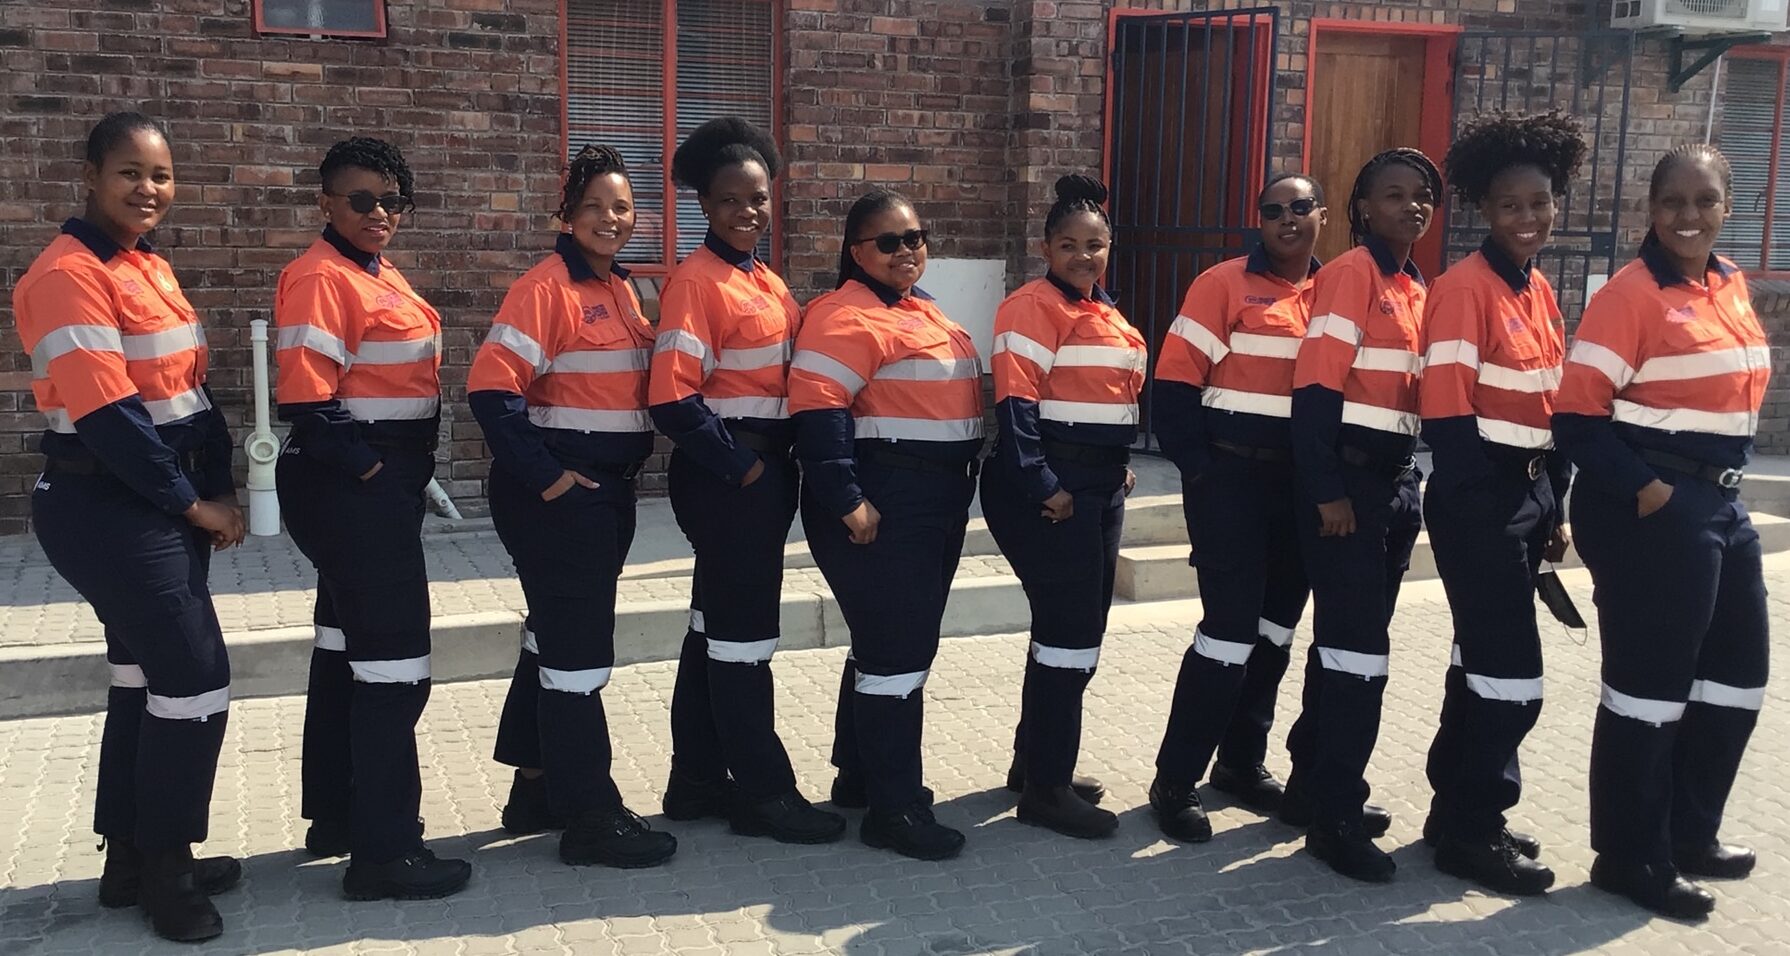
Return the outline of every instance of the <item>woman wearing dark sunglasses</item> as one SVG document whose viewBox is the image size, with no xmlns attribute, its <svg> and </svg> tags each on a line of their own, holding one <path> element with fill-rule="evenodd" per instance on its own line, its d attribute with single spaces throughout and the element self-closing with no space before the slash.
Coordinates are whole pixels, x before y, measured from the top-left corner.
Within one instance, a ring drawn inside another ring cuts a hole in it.
<svg viewBox="0 0 1790 956">
<path fill-rule="evenodd" d="M 397 147 L 378 139 L 356 137 L 333 145 L 321 164 L 318 204 L 326 222 L 322 237 L 280 274 L 274 306 L 278 335 L 278 415 L 293 426 L 276 474 L 280 503 L 292 539 L 319 570 L 304 737 L 302 814 L 312 822 L 304 845 L 313 856 L 353 855 L 342 886 L 350 899 L 435 898 L 459 891 L 472 872 L 466 861 L 436 858 L 423 844 L 419 813 L 422 792 L 414 730 L 430 694 L 430 605 L 422 545 L 423 491 L 432 476 L 439 418 L 439 315 L 382 255 L 411 205 L 414 177 Z"/>
<path fill-rule="evenodd" d="M 1040 250 L 1049 267 L 1046 275 L 1019 288 L 996 311 L 992 359 L 999 428 L 995 451 L 982 475 L 982 502 L 990 530 L 1023 584 L 1033 616 L 1014 760 L 1007 786 L 1019 790 L 1018 819 L 1081 839 L 1110 836 L 1118 826 L 1117 816 L 1094 805 L 1105 793 L 1098 781 L 1073 775 L 1080 745 L 1083 696 L 1096 668 L 1113 592 L 1125 498 L 1136 479 L 1128 467 L 1146 358 L 1145 342 L 1099 285 L 1111 250 L 1112 229 L 1102 207 L 1108 190 L 1091 177 L 1070 174 L 1056 181 L 1057 199 L 1046 214 Z"/>
<path fill-rule="evenodd" d="M 1554 881 L 1554 872 L 1536 861 L 1539 843 L 1507 829 L 1505 812 L 1516 804 L 1522 790 L 1517 751 L 1542 707 L 1542 647 L 1536 622 L 1534 577 L 1542 561 L 1563 559 L 1568 544 L 1562 502 L 1570 479 L 1568 462 L 1555 448 L 1550 418 L 1565 355 L 1563 318 L 1551 287 L 1534 262 L 1549 239 L 1560 200 L 1588 150 L 1575 121 L 1554 113 L 1529 116 L 1496 114 L 1475 121 L 1459 134 L 1444 159 L 1447 182 L 1463 204 L 1474 207 L 1490 232 L 1479 249 L 1436 281 L 1426 305 L 1420 402 L 1423 438 L 1433 452 L 1433 472 L 1422 504 L 1435 558 L 1453 613 L 1454 639 L 1439 728 L 1428 755 L 1428 776 L 1435 793 L 1423 836 L 1435 848 L 1437 868 L 1501 893 L 1542 894 Z"/>
<path fill-rule="evenodd" d="M 1278 811 L 1284 787 L 1265 767 L 1267 741 L 1295 627 L 1302 616 L 1309 592 L 1296 532 L 1290 422 L 1294 359 L 1310 321 L 1316 243 L 1328 217 L 1320 184 L 1305 174 L 1285 173 L 1270 181 L 1259 198 L 1260 240 L 1250 255 L 1218 264 L 1194 279 L 1161 350 L 1153 395 L 1159 440 L 1182 474 L 1184 506 L 1204 613 L 1182 662 L 1149 799 L 1160 828 L 1173 839 L 1204 843 L 1213 833 L 1196 787 L 1210 766 L 1210 784 L 1262 813 Z"/>
<path fill-rule="evenodd" d="M 846 218 L 837 289 L 812 302 L 797 340 L 789 381 L 789 407 L 797 426 L 797 446 L 805 474 L 801 511 L 812 554 L 836 596 L 851 633 L 851 651 L 844 668 L 832 760 L 839 771 L 831 795 L 838 807 L 869 807 L 859 835 L 866 844 L 921 859 L 944 859 L 960 853 L 965 836 L 935 820 L 921 767 L 922 690 L 938 646 L 944 606 L 960 557 L 983 432 L 980 362 L 971 339 L 916 286 L 926 267 L 927 236 L 911 203 L 895 193 L 877 190 L 857 200 Z"/>
</svg>

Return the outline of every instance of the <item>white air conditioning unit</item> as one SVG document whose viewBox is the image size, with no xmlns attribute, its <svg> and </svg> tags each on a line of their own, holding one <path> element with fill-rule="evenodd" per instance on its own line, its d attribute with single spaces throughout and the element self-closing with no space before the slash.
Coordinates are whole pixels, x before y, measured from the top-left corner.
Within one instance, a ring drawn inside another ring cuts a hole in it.
<svg viewBox="0 0 1790 956">
<path fill-rule="evenodd" d="M 1613 0 L 1611 22 L 1612 27 L 1633 29 L 1663 27 L 1676 28 L 1685 33 L 1718 33 L 1760 31 L 1781 32 L 1787 30 L 1787 20 L 1790 16 L 1790 0 Z"/>
</svg>

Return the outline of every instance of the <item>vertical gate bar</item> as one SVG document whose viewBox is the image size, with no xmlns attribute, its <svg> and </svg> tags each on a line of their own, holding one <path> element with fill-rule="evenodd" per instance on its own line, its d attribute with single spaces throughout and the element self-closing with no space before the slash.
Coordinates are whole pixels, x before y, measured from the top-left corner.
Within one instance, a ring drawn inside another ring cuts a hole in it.
<svg viewBox="0 0 1790 956">
<path fill-rule="evenodd" d="M 1191 21 L 1181 24 L 1181 46 L 1179 67 L 1180 83 L 1177 112 L 1178 120 L 1174 127 L 1176 131 L 1176 162 L 1174 174 L 1175 189 L 1174 226 L 1182 225 L 1183 189 L 1187 175 L 1187 166 L 1185 161 L 1188 57 L 1191 39 Z M 1168 114 L 1166 108 L 1162 115 Z"/>
<path fill-rule="evenodd" d="M 1235 67 L 1235 37 L 1234 20 L 1227 17 L 1224 50 L 1224 79 L 1222 89 L 1220 135 L 1219 203 L 1217 225 L 1220 244 L 1230 221 L 1230 193 L 1228 188 L 1230 168 L 1231 122 L 1233 107 L 1233 83 Z"/>
<path fill-rule="evenodd" d="M 1596 80 L 1593 113 L 1595 120 L 1589 160 L 1590 174 L 1588 188 L 1588 206 L 1595 210 L 1599 204 L 1599 184 L 1603 153 L 1604 113 L 1607 95 L 1607 77 L 1600 73 Z M 1593 212 L 1586 220 L 1589 228 L 1595 220 Z M 1618 214 L 1612 213 L 1612 222 L 1618 220 Z M 1616 182 L 1620 183 L 1621 174 L 1619 169 Z"/>
<path fill-rule="evenodd" d="M 1272 158 L 1275 144 L 1276 112 L 1279 106 L 1278 99 L 1279 10 L 1275 8 L 1269 12 L 1269 33 L 1268 46 L 1270 61 L 1265 99 L 1263 142 L 1262 182 L 1265 182 L 1272 169 Z"/>
<path fill-rule="evenodd" d="M 1475 112 L 1483 112 L 1485 107 L 1485 100 L 1487 81 L 1486 59 L 1490 45 L 1490 38 L 1482 37 L 1478 39 L 1479 55 L 1474 61 L 1479 64 L 1479 72 L 1475 81 Z"/>
<path fill-rule="evenodd" d="M 1166 124 L 1155 125 L 1156 143 L 1154 168 L 1157 196 L 1152 211 L 1152 225 L 1159 229 L 1163 224 L 1164 189 L 1163 168 L 1165 159 L 1167 130 Z M 1159 24 L 1160 40 L 1157 99 L 1158 115 L 1166 115 L 1167 91 L 1167 77 L 1171 23 Z"/>
<path fill-rule="evenodd" d="M 1252 182 L 1248 171 L 1252 165 L 1249 161 L 1249 150 L 1254 138 L 1251 133 L 1256 116 L 1254 106 L 1257 43 L 1255 33 L 1255 16 L 1252 12 L 1244 37 L 1248 52 L 1245 64 L 1242 129 L 1240 135 L 1243 158 L 1238 171 L 1238 225 L 1247 225 L 1249 201 L 1259 185 Z"/>
<path fill-rule="evenodd" d="M 1138 62 L 1137 101 L 1140 114 L 1144 105 L 1144 83 L 1147 64 L 1148 40 L 1147 24 L 1139 22 L 1133 31 L 1135 43 L 1139 49 L 1136 58 Z M 1134 136 L 1135 143 L 1134 158 L 1131 173 L 1140 187 L 1133 192 L 1132 222 L 1134 226 L 1141 226 L 1142 219 L 1140 201 L 1142 190 L 1143 144 L 1142 135 Z"/>
<path fill-rule="evenodd" d="M 1202 146 L 1202 154 L 1200 163 L 1201 177 L 1195 192 L 1195 208 L 1192 222 L 1197 230 L 1204 221 L 1205 209 L 1205 178 L 1206 167 L 1203 148 L 1210 109 L 1210 85 L 1212 30 L 1212 22 L 1209 16 L 1203 19 L 1202 32 L 1202 80 L 1199 87 L 1200 105 L 1200 122 L 1197 128 Z"/>
<path fill-rule="evenodd" d="M 1511 73 L 1512 55 L 1515 44 L 1514 38 L 1506 38 L 1504 42 L 1504 58 L 1503 69 L 1500 79 L 1500 97 L 1499 106 L 1500 110 L 1508 108 L 1509 87 L 1511 80 Z"/>
<path fill-rule="evenodd" d="M 1548 108 L 1556 108 L 1558 104 L 1556 103 L 1558 70 L 1561 36 L 1555 35 L 1551 40 L 1550 55 L 1546 61 L 1548 65 L 1548 81 L 1546 101 Z"/>
<path fill-rule="evenodd" d="M 1625 176 L 1627 135 L 1630 112 L 1632 72 L 1634 45 L 1634 33 L 1624 31 L 1620 41 L 1623 45 L 1621 106 L 1618 129 L 1617 153 L 1615 163 L 1616 171 L 1610 217 L 1611 237 L 1609 263 L 1605 275 L 1613 273 L 1616 259 L 1616 243 L 1620 230 L 1620 211 L 1623 207 L 1623 188 Z"/>
<path fill-rule="evenodd" d="M 1529 37 L 1528 58 L 1528 65 L 1529 77 L 1524 89 L 1523 107 L 1526 112 L 1532 112 L 1534 108 L 1534 101 L 1540 90 L 1540 85 L 1537 81 L 1535 75 L 1541 61 L 1536 57 L 1539 47 L 1539 38 L 1533 35 Z M 1551 63 L 1548 69 L 1550 76 L 1552 71 Z"/>
</svg>

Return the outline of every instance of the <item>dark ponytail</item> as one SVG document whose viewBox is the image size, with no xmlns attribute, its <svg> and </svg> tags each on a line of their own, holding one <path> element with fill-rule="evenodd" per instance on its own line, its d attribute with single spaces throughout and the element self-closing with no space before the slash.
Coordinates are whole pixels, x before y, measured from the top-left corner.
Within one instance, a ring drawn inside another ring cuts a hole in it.
<svg viewBox="0 0 1790 956">
<path fill-rule="evenodd" d="M 892 208 L 912 208 L 911 202 L 899 193 L 878 188 L 862 196 L 851 206 L 845 221 L 838 276 L 835 288 L 840 287 L 858 275 L 858 267 L 852 255 L 852 247 L 867 219 Z"/>
</svg>

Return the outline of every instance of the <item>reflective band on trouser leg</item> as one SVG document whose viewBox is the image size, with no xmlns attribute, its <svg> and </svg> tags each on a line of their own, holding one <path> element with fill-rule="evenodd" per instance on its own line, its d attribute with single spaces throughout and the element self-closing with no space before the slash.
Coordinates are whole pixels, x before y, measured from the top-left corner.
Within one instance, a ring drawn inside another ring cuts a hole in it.
<svg viewBox="0 0 1790 956">
<path fill-rule="evenodd" d="M 350 664 L 355 681 L 365 683 L 418 683 L 431 679 L 431 660 L 428 654 L 414 658 L 391 660 L 351 661 Z"/>
<path fill-rule="evenodd" d="M 147 688 L 147 681 L 141 667 L 135 664 L 121 664 L 113 663 L 108 665 L 110 670 L 110 686 L 120 688 Z"/>
<path fill-rule="evenodd" d="M 346 652 L 346 635 L 340 628 L 314 625 L 314 648 L 321 650 L 339 652 Z"/>
<path fill-rule="evenodd" d="M 149 715 L 167 720 L 198 720 L 227 711 L 230 697 L 229 686 L 187 697 L 167 697 L 150 692 L 147 696 L 146 710 Z"/>
<path fill-rule="evenodd" d="M 1542 677 L 1528 678 L 1499 678 L 1467 672 L 1464 676 L 1465 684 L 1475 695 L 1484 699 L 1517 703 L 1529 703 L 1543 698 L 1543 681 Z M 1462 654 L 1459 644 L 1451 646 L 1450 666 L 1465 668 L 1462 662 Z"/>
<path fill-rule="evenodd" d="M 854 689 L 857 693 L 875 696 L 900 697 L 904 698 L 923 687 L 929 675 L 929 670 L 892 675 L 874 675 L 858 670 L 856 674 Z"/>
<path fill-rule="evenodd" d="M 1051 668 L 1086 671 L 1093 671 L 1097 666 L 1100 650 L 1098 646 L 1090 648 L 1064 648 L 1047 646 L 1034 641 L 1031 645 L 1031 655 L 1038 664 Z"/>
<path fill-rule="evenodd" d="M 691 609 L 689 619 L 689 630 L 699 634 L 704 634 L 706 625 L 705 621 L 704 612 L 696 609 Z"/>
<path fill-rule="evenodd" d="M 1389 672 L 1389 656 L 1382 654 L 1371 654 L 1326 647 L 1317 648 L 1321 666 L 1327 670 L 1349 674 L 1365 679 L 1386 678 Z"/>
<path fill-rule="evenodd" d="M 600 690 L 609 682 L 613 668 L 607 667 L 574 670 L 558 670 L 542 666 L 539 670 L 540 685 L 543 690 L 557 691 L 574 694 L 587 695 Z"/>
<path fill-rule="evenodd" d="M 1275 645 L 1284 648 L 1290 645 L 1294 632 L 1294 628 L 1278 624 L 1263 617 L 1258 623 L 1258 632 L 1261 637 L 1265 638 Z"/>
<path fill-rule="evenodd" d="M 1247 664 L 1255 646 L 1253 642 L 1247 644 L 1216 639 L 1197 629 L 1192 649 L 1201 656 L 1228 666 Z"/>
<path fill-rule="evenodd" d="M 1693 682 L 1688 700 L 1716 706 L 1754 711 L 1761 711 L 1765 695 L 1765 687 L 1742 688 L 1702 679 Z"/>
<path fill-rule="evenodd" d="M 539 655 L 539 649 L 535 633 L 532 630 L 525 628 L 523 633 L 522 644 L 522 649 L 530 654 Z"/>
<path fill-rule="evenodd" d="M 711 638 L 707 640 L 707 655 L 709 659 L 720 662 L 755 664 L 767 662 L 772 659 L 780 639 L 776 638 L 750 642 L 737 642 L 723 641 Z"/>
<path fill-rule="evenodd" d="M 1681 720 L 1686 706 L 1685 702 L 1649 699 L 1624 694 L 1612 688 L 1607 683 L 1602 685 L 1600 704 L 1613 714 L 1657 726 Z"/>
</svg>

